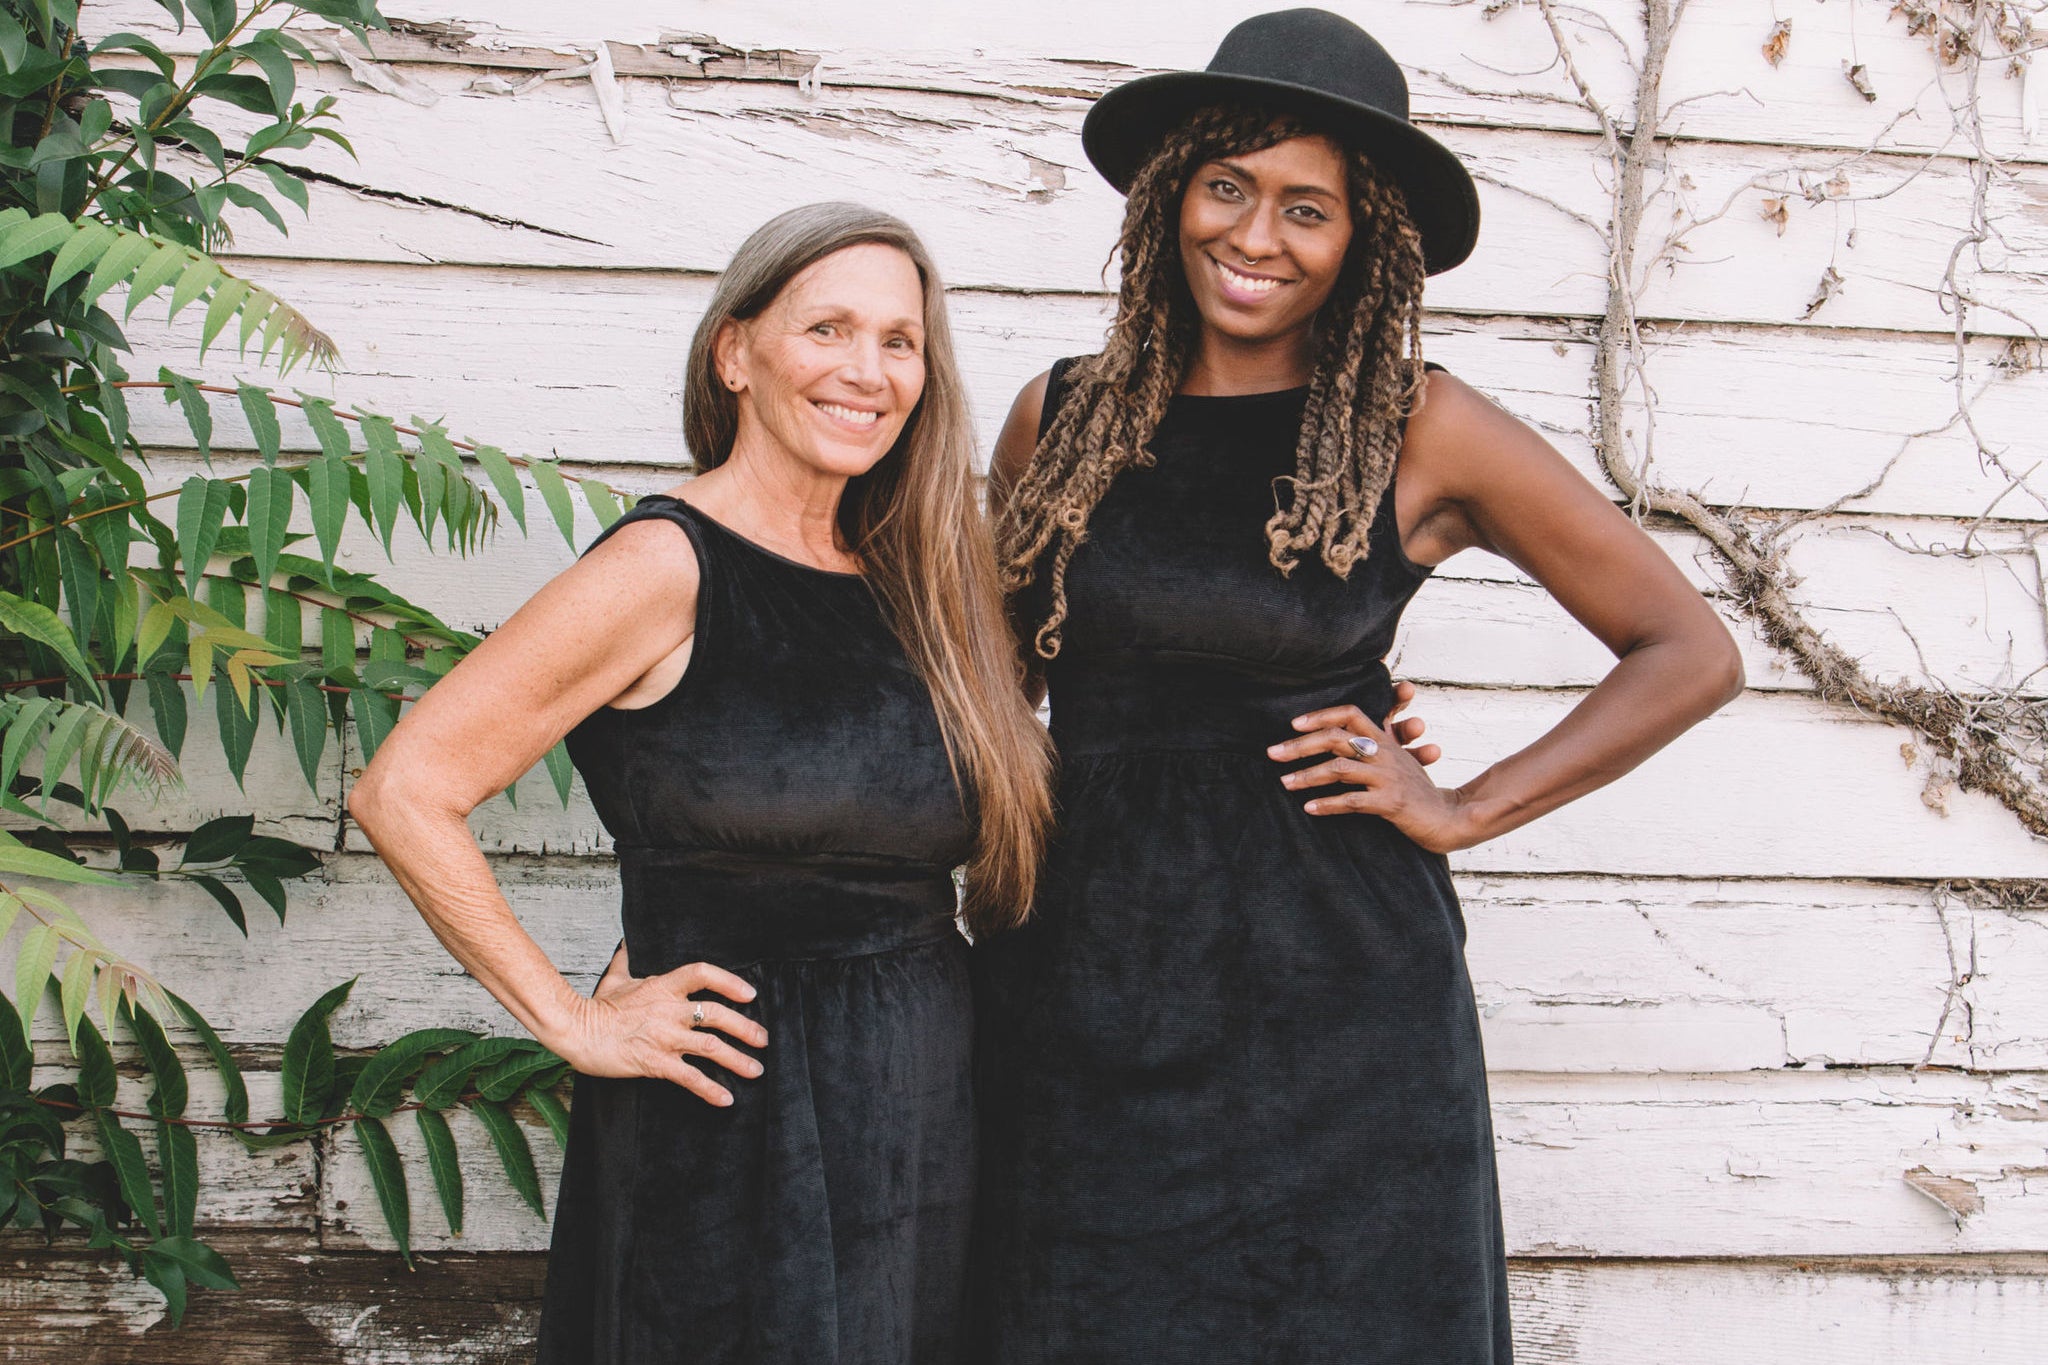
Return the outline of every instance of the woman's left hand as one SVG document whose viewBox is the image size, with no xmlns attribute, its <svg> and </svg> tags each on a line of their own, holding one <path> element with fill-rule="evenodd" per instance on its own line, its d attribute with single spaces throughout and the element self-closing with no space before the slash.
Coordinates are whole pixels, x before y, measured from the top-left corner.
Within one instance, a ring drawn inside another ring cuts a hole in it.
<svg viewBox="0 0 2048 1365">
<path fill-rule="evenodd" d="M 1419 737 L 1419 722 L 1402 722 L 1392 728 L 1404 731 L 1399 736 L 1373 722 L 1354 704 L 1315 711 L 1293 719 L 1300 737 L 1271 746 L 1267 754 L 1277 762 L 1292 762 L 1322 754 L 1331 755 L 1325 761 L 1284 775 L 1280 782 L 1293 791 L 1340 785 L 1353 789 L 1307 801 L 1304 808 L 1310 815 L 1369 814 L 1383 817 L 1419 845 L 1440 854 L 1471 846 L 1479 840 L 1466 828 L 1464 799 L 1457 790 L 1438 787 L 1424 771 L 1424 762 L 1402 742 Z"/>
</svg>

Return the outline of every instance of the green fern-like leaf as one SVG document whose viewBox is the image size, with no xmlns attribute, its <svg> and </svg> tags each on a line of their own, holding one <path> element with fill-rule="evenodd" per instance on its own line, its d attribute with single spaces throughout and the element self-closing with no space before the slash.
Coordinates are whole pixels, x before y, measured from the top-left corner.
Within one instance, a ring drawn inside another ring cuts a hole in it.
<svg viewBox="0 0 2048 1365">
<path fill-rule="evenodd" d="M 227 270 L 194 248 L 159 241 L 141 233 L 86 218 L 75 222 L 56 212 L 31 216 L 23 209 L 0 212 L 0 269 L 45 253 L 56 253 L 45 289 L 49 297 L 83 271 L 92 271 L 83 290 L 88 302 L 122 284 L 129 288 L 127 312 L 174 281 L 171 314 L 205 295 L 209 298 L 201 354 L 233 318 L 256 319 L 241 329 L 240 346 L 243 354 L 261 326 L 265 353 L 276 347 L 280 368 L 287 373 L 303 360 L 331 369 L 339 354 L 333 341 L 295 308 Z"/>
</svg>

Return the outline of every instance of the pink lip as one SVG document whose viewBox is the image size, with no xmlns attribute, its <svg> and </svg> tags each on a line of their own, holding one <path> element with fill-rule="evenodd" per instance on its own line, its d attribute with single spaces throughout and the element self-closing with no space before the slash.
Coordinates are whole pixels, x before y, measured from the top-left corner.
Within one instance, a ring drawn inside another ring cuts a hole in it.
<svg viewBox="0 0 2048 1365">
<path fill-rule="evenodd" d="M 1217 266 L 1217 281 L 1220 291 L 1228 301 L 1244 306 L 1254 306 L 1269 301 L 1279 293 L 1280 289 L 1295 282 L 1281 277 L 1264 275 L 1234 267 L 1227 267 L 1212 257 L 1212 264 Z M 1231 283 L 1230 273 L 1257 280 L 1275 280 L 1280 287 L 1264 291 L 1252 291 L 1240 289 Z"/>
</svg>

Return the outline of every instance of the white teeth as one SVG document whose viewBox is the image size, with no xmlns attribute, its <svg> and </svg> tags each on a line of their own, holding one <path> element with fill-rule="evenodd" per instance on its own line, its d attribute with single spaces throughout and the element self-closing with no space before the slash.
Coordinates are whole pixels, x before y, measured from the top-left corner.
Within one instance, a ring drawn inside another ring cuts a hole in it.
<svg viewBox="0 0 2048 1365">
<path fill-rule="evenodd" d="M 836 404 L 820 402 L 816 404 L 821 410 L 841 420 L 849 421 L 862 426 L 872 425 L 880 415 L 875 412 L 858 410 Z"/>
<path fill-rule="evenodd" d="M 1285 281 L 1274 279 L 1258 279 L 1240 274 L 1217 261 L 1218 268 L 1232 287 L 1244 292 L 1257 293 L 1271 292 Z"/>
</svg>

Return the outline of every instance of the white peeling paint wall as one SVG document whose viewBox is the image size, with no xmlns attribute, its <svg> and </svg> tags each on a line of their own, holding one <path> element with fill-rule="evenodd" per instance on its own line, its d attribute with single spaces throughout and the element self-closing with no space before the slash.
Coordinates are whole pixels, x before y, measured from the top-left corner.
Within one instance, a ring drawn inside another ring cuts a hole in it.
<svg viewBox="0 0 2048 1365">
<path fill-rule="evenodd" d="M 2031 1361 L 2048 1336 L 2048 910 L 2000 879 L 2048 878 L 2048 850 L 1989 799 L 1962 793 L 1908 734 L 1821 702 L 1722 595 L 1717 561 L 1689 532 L 1658 529 L 1657 540 L 1722 606 L 1746 651 L 1751 691 L 1621 784 L 1457 860 L 1489 1053 L 1522 1359 L 1583 1365 Z M 301 88 L 335 95 L 360 159 L 317 150 L 312 219 L 283 241 L 253 220 L 240 234 L 241 268 L 308 312 L 342 347 L 341 373 L 298 381 L 348 404 L 445 420 L 456 434 L 577 461 L 635 492 L 676 481 L 681 355 L 722 262 L 752 227 L 790 205 L 843 196 L 901 212 L 928 236 L 946 276 L 984 443 L 1027 377 L 1099 340 L 1119 200 L 1086 166 L 1077 132 L 1091 96 L 1144 70 L 1202 65 L 1227 27 L 1260 5 L 1203 0 L 857 5 L 391 0 L 409 24 L 372 66 L 323 62 Z M 1883 0 L 1693 0 L 1663 85 L 1673 143 L 1654 174 L 1698 225 L 1644 283 L 1658 407 L 1653 477 L 1722 505 L 1816 514 L 1786 537 L 1809 618 L 1878 675 L 2039 694 L 2048 658 L 2036 546 L 2048 505 L 1983 460 L 1955 415 L 1958 354 L 1982 438 L 2023 471 L 2047 454 L 2048 374 L 2022 339 L 2048 323 L 2048 147 L 2039 74 L 1981 82 L 1994 237 L 1964 255 L 1960 278 L 1982 303 L 1961 352 L 1936 288 L 1971 215 L 1972 167 L 1952 132 L 1959 87 Z M 1420 118 L 1478 173 L 1486 226 L 1472 261 L 1430 285 L 1426 350 L 1536 426 L 1592 476 L 1593 331 L 1606 300 L 1609 163 L 1533 3 L 1338 3 L 1405 61 Z M 253 922 L 248 944 L 198 898 L 98 903 L 95 926 L 197 1002 L 234 1042 L 273 1045 L 320 988 L 362 974 L 336 1037 L 367 1044 L 428 1023 L 509 1025 L 442 952 L 341 814 L 351 758 L 309 791 L 285 745 L 259 742 L 247 792 L 264 827 L 339 849 L 281 930 Z M 1605 652 L 1511 567 L 1470 554 L 1448 564 L 1415 602 L 1397 652 L 1456 782 L 1553 723 L 1606 667 Z M 561 810 L 537 786 L 517 810 L 496 802 L 473 821 L 526 924 L 586 986 L 616 940 L 616 881 L 588 803 Z M 317 1232 L 333 1247 L 378 1240 L 373 1198 L 344 1141 L 337 1160 L 209 1153 L 216 1218 Z M 469 562 L 402 547 L 390 581 L 463 627 L 490 628 L 567 560 L 561 545 L 507 535 Z M 1567 15 L 1585 80 L 1624 118 L 1643 21 L 1623 0 L 1590 0 Z M 491 1179 L 473 1181 L 469 1250 L 543 1247 L 546 1230 Z M 184 794 L 136 823 L 173 832 L 246 799 L 199 761 Z M 181 479 L 194 457 L 175 412 L 137 405 L 160 479 Z M 87 13 L 183 47 L 146 0 L 119 0 Z M 145 359 L 189 368 L 183 324 Z M 1761 51 L 1778 19 L 1793 25 L 1777 67 Z M 357 537 L 349 566 L 383 570 L 382 550 Z M 420 1198 L 418 1242 L 449 1245 Z"/>
</svg>

